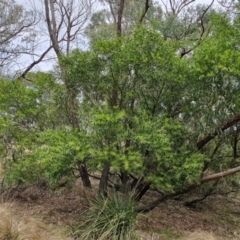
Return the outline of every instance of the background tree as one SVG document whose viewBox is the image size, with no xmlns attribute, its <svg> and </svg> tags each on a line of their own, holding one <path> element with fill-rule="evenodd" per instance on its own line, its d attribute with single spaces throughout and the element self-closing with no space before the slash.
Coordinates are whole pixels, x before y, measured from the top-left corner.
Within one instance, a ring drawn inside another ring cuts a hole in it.
<svg viewBox="0 0 240 240">
<path fill-rule="evenodd" d="M 60 79 L 62 80 L 65 87 L 66 102 L 66 106 L 68 114 L 68 118 L 70 123 L 74 129 L 79 129 L 79 125 L 77 115 L 77 108 L 76 95 L 74 95 L 74 91 L 71 85 L 67 80 L 65 70 L 65 66 L 62 64 L 61 59 L 64 54 L 68 55 L 73 46 L 75 47 L 79 39 L 79 36 L 86 22 L 90 15 L 92 4 L 92 0 L 83 0 L 80 5 L 79 2 L 74 0 L 70 1 L 62 1 L 44 0 L 44 19 L 46 19 L 46 25 L 50 42 L 50 46 L 37 61 L 33 62 L 26 70 L 22 75 L 24 77 L 26 72 L 27 72 L 44 57 L 52 47 L 56 55 L 60 71 Z M 87 172 L 86 166 L 82 163 L 80 167 L 81 171 L 81 177 L 83 181 L 84 186 L 91 187 Z"/>
<path fill-rule="evenodd" d="M 32 47 L 32 45 L 29 40 L 34 38 L 34 34 L 32 34 L 32 30 L 36 25 L 38 21 L 38 17 L 33 11 L 29 11 L 25 10 L 23 6 L 16 4 L 14 0 L 9 1 L 1 0 L 0 3 L 0 63 L 1 71 L 7 72 L 6 65 L 8 66 L 8 69 L 16 64 L 18 64 L 17 59 L 21 56 L 34 54 Z"/>
<path fill-rule="evenodd" d="M 94 1 L 88 0 L 83 0 L 80 2 L 75 0 L 67 1 L 61 0 L 57 1 L 45 0 L 42 3 L 41 8 L 32 7 L 33 11 L 40 16 L 40 22 L 38 25 L 38 31 L 40 36 L 42 36 L 42 40 L 41 44 L 45 45 L 45 49 L 22 73 L 22 78 L 27 73 L 34 68 L 33 67 L 40 63 L 46 59 L 53 59 L 59 61 L 60 55 L 69 54 L 69 52 L 75 48 L 77 48 L 83 43 L 82 36 L 84 29 L 87 22 L 90 17 L 91 12 Z"/>
</svg>

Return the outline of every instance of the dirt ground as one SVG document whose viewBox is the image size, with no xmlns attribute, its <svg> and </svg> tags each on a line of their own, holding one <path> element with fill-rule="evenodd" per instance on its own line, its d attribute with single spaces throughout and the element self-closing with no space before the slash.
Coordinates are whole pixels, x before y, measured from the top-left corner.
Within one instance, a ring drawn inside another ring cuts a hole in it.
<svg viewBox="0 0 240 240">
<path fill-rule="evenodd" d="M 240 239 L 240 229 L 238 228 L 240 219 L 240 202 L 238 198 L 232 199 L 227 197 L 213 196 L 207 199 L 203 202 L 198 204 L 193 208 L 186 207 L 181 200 L 172 200 L 162 204 L 147 214 L 140 216 L 136 224 L 135 228 L 141 237 L 141 239 L 151 240 L 155 240 L 159 239 L 164 240 L 170 239 L 193 240 L 214 240 Z M 84 189 L 79 183 L 71 187 L 60 188 L 56 190 L 49 191 L 42 187 L 33 186 L 23 189 L 19 189 L 0 195 L 2 205 L 7 203 L 12 212 L 18 219 L 29 218 L 34 219 L 47 225 L 63 230 L 69 234 L 81 222 L 84 217 L 84 212 L 88 204 L 88 199 L 94 197 L 93 193 L 89 190 Z"/>
</svg>

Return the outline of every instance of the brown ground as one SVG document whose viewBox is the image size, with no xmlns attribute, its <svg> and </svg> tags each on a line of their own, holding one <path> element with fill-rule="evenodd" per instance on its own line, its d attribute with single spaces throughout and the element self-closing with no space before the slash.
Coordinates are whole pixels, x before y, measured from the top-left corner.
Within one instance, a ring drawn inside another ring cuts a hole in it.
<svg viewBox="0 0 240 240">
<path fill-rule="evenodd" d="M 240 205 L 237 199 L 232 200 L 226 197 L 213 196 L 206 199 L 203 203 L 199 203 L 193 208 L 186 207 L 181 200 L 176 201 L 172 200 L 164 203 L 152 211 L 145 215 L 140 217 L 136 225 L 136 229 L 143 239 L 149 239 L 154 240 L 159 239 L 166 240 L 179 239 L 183 240 L 240 239 L 240 232 L 238 225 L 240 218 Z M 47 191 L 39 187 L 31 187 L 24 189 L 19 189 L 8 194 L 1 195 L 2 200 L 2 205 L 7 202 L 8 206 L 19 220 L 25 217 L 35 219 L 44 223 L 55 227 L 64 230 L 69 233 L 76 227 L 78 222 L 84 217 L 84 209 L 86 208 L 88 200 L 87 199 L 93 197 L 93 193 L 89 190 L 83 188 L 78 184 L 73 187 L 63 188 L 53 191 Z M 65 239 L 71 239 L 66 237 Z"/>
</svg>

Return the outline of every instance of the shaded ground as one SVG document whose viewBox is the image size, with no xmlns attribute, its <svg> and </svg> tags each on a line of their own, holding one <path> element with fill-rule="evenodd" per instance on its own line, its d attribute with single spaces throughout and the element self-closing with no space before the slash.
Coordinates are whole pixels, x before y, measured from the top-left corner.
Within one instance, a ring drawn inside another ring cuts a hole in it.
<svg viewBox="0 0 240 240">
<path fill-rule="evenodd" d="M 237 228 L 240 220 L 240 202 L 236 197 L 234 201 L 226 197 L 212 196 L 207 199 L 202 203 L 198 203 L 193 209 L 185 206 L 182 201 L 169 201 L 161 205 L 152 211 L 145 215 L 140 217 L 136 225 L 136 229 L 143 239 L 171 239 L 193 240 L 214 239 L 240 239 L 240 230 Z M 67 232 L 71 232 L 84 217 L 84 212 L 88 203 L 88 199 L 93 197 L 93 193 L 89 190 L 85 189 L 78 184 L 73 187 L 60 188 L 54 191 L 47 191 L 43 188 L 37 187 L 30 187 L 25 189 L 21 189 L 1 196 L 2 200 L 2 204 L 8 202 L 16 215 L 20 218 L 27 217 L 31 217 L 40 221 L 48 225 L 52 225 Z"/>
<path fill-rule="evenodd" d="M 183 202 L 177 201 L 169 201 L 159 206 L 158 208 L 147 214 L 147 219 L 138 225 L 146 232 L 153 232 L 158 233 L 163 236 L 161 239 L 202 239 L 240 239 L 239 223 L 240 219 L 240 206 L 237 201 L 233 201 L 225 197 L 217 196 L 211 197 L 202 203 L 199 203 L 193 208 L 186 207 Z"/>
</svg>

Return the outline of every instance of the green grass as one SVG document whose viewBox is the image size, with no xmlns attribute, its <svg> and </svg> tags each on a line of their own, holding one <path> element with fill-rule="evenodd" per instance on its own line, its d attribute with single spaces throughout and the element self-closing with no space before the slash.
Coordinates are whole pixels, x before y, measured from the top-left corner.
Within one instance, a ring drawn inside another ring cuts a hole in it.
<svg viewBox="0 0 240 240">
<path fill-rule="evenodd" d="M 100 195 L 90 203 L 89 209 L 85 212 L 85 223 L 81 226 L 79 230 L 75 232 L 75 239 L 89 240 L 92 239 L 105 240 L 109 239 L 116 240 L 120 240 L 137 239 L 137 236 L 133 229 L 133 226 L 136 220 L 137 214 L 134 208 L 134 201 L 132 197 L 128 195 L 123 195 L 119 193 L 114 192 L 109 194 L 107 198 Z"/>
</svg>

